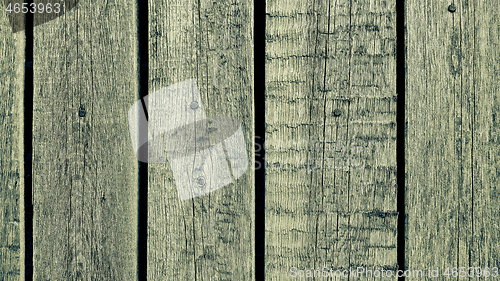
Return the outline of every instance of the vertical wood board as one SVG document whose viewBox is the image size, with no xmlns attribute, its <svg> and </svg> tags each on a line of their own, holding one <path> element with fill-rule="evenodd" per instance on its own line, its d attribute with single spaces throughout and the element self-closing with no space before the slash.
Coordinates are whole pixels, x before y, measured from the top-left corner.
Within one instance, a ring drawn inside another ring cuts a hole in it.
<svg viewBox="0 0 500 281">
<path fill-rule="evenodd" d="M 151 0 L 149 4 L 150 20 L 149 65 L 150 93 L 160 90 L 171 85 L 194 79 L 201 97 L 201 104 L 207 117 L 228 116 L 237 119 L 241 124 L 247 156 L 247 169 L 241 177 L 233 176 L 233 182 L 205 195 L 180 201 L 178 188 L 181 182 L 176 182 L 173 170 L 178 171 L 178 164 L 170 159 L 164 164 L 149 164 L 148 223 L 148 278 L 152 280 L 254 280 L 254 216 L 253 127 L 253 2 L 244 0 L 210 1 Z M 195 141 L 194 154 L 186 155 L 187 159 L 203 159 L 211 163 L 216 160 L 203 158 L 203 152 Z M 236 144 L 232 143 L 223 147 L 227 152 Z M 191 106 L 181 102 L 183 95 L 175 106 Z M 224 173 L 212 175 L 222 179 Z M 196 185 L 204 180 L 193 179 Z M 192 94 L 186 92 L 179 95 Z M 168 140 L 164 139 L 167 146 Z"/>
<path fill-rule="evenodd" d="M 88 1 L 79 1 L 77 6 L 60 17 L 34 28 L 34 34 L 33 191 L 34 217 L 34 280 L 135 280 L 137 273 L 137 215 L 138 163 L 131 145 L 127 116 L 128 110 L 138 97 L 136 1 Z"/>
<path fill-rule="evenodd" d="M 447 1 L 407 1 L 406 12 L 407 77 L 406 88 L 406 188 L 407 238 L 406 263 L 408 268 L 438 268 L 441 277 L 448 269 L 464 267 L 467 273 L 477 277 L 477 273 L 469 272 L 469 267 L 481 268 L 484 272 L 486 266 L 493 273 L 499 259 L 498 236 L 499 230 L 497 222 L 499 215 L 496 191 L 498 179 L 498 165 L 496 157 L 499 151 L 497 131 L 498 123 L 497 117 L 499 88 L 497 81 L 500 73 L 498 16 L 500 7 L 498 1 L 455 1 L 452 8 Z"/>
<path fill-rule="evenodd" d="M 273 0 L 267 2 L 266 62 L 266 278 L 270 280 L 288 280 L 297 275 L 299 270 L 342 270 L 360 266 L 369 269 L 397 269 L 396 253 L 397 249 L 396 122 L 396 18 L 395 1 L 381 1 L 375 0 L 349 1 L 339 0 L 306 2 Z"/>
<path fill-rule="evenodd" d="M 23 219 L 24 215 L 23 200 L 24 186 L 23 151 L 23 106 L 25 51 L 25 33 L 14 33 L 5 11 L 6 7 L 3 0 L 0 4 L 0 10 L 2 14 L 0 18 L 0 58 L 0 104 L 0 223 L 0 279 L 7 281 L 21 280 L 24 273 L 24 230 Z"/>
</svg>

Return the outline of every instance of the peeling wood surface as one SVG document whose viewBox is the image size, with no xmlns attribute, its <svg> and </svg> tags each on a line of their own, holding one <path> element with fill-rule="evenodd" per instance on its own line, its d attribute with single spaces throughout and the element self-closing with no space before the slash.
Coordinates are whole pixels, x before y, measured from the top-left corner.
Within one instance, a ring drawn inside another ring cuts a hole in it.
<svg viewBox="0 0 500 281">
<path fill-rule="evenodd" d="M 333 0 L 329 1 L 312 1 L 274 0 L 267 2 L 266 68 L 266 277 L 270 280 L 284 280 L 290 278 L 291 266 L 302 270 L 327 268 L 340 269 L 362 266 L 374 269 L 397 268 L 396 251 L 397 228 L 396 145 L 396 75 L 395 68 L 396 18 L 395 1 L 364 0 L 360 1 Z"/>
<path fill-rule="evenodd" d="M 450 1 L 406 1 L 407 50 L 406 115 L 406 191 L 407 235 L 406 264 L 409 269 L 440 268 L 440 275 L 446 268 L 459 267 L 497 267 L 500 256 L 498 219 L 500 215 L 498 205 L 498 153 L 500 149 L 498 141 L 499 124 L 497 111 L 500 107 L 498 79 L 500 72 L 500 34 L 498 22 L 500 4 L 496 1 L 455 1 L 456 12 L 452 13 L 449 9 Z"/>
<path fill-rule="evenodd" d="M 136 280 L 137 262 L 137 214 L 138 162 L 131 147 L 127 116 L 128 109 L 138 98 L 136 1 L 97 1 L 87 0 L 79 2 L 78 6 L 58 18 L 36 27 L 34 31 L 34 97 L 33 128 L 34 280 Z"/>
<path fill-rule="evenodd" d="M 23 104 L 25 39 L 24 34 L 13 34 L 11 26 L 7 17 L 3 15 L 0 19 L 0 66 L 0 122 L 0 280 L 10 281 L 19 280 L 24 273 L 23 247 L 24 241 L 24 231 L 22 223 L 24 215 L 23 186 L 24 176 L 23 171 Z M 3 0 L 0 4 L 0 11 L 5 11 Z"/>
<path fill-rule="evenodd" d="M 172 167 L 177 163 L 149 164 L 148 241 L 148 279 L 153 280 L 254 280 L 254 212 L 253 127 L 253 2 L 244 0 L 230 1 L 198 1 L 156 0 L 149 2 L 150 23 L 149 70 L 150 92 L 157 91 L 170 85 L 191 79 L 195 79 L 207 117 L 216 116 L 228 116 L 241 121 L 248 158 L 248 170 L 233 183 L 202 196 L 180 201 Z M 185 155 L 194 159 L 202 158 L 198 143 L 195 155 Z M 177 106 L 186 106 L 180 102 Z"/>
</svg>

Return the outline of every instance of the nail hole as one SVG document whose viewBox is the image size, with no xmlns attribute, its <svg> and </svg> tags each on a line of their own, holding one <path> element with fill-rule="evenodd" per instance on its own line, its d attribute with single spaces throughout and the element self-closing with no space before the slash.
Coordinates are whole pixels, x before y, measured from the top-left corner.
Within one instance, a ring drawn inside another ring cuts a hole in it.
<svg viewBox="0 0 500 281">
<path fill-rule="evenodd" d="M 333 115 L 336 117 L 340 116 L 342 113 L 341 109 L 336 109 L 333 111 Z"/>
<path fill-rule="evenodd" d="M 205 186 L 206 182 L 204 177 L 199 177 L 196 179 L 196 183 L 200 186 Z"/>
<path fill-rule="evenodd" d="M 454 13 L 456 11 L 456 7 L 452 4 L 450 6 L 449 4 L 448 10 L 449 12 Z"/>
<path fill-rule="evenodd" d="M 86 116 L 86 112 L 84 108 L 82 107 L 84 106 L 81 106 L 78 114 L 80 118 L 81 117 L 85 117 Z"/>
<path fill-rule="evenodd" d="M 190 105 L 191 109 L 195 110 L 196 109 L 199 107 L 198 103 L 195 101 L 193 101 Z"/>
</svg>

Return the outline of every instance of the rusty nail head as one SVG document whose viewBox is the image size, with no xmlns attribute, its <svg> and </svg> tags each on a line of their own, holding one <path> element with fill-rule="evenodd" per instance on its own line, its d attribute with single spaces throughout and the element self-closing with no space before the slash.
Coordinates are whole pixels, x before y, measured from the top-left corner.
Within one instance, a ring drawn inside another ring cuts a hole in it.
<svg viewBox="0 0 500 281">
<path fill-rule="evenodd" d="M 455 5 L 451 4 L 450 6 L 449 4 L 448 11 L 453 13 L 454 11 L 455 13 L 456 9 Z"/>
</svg>

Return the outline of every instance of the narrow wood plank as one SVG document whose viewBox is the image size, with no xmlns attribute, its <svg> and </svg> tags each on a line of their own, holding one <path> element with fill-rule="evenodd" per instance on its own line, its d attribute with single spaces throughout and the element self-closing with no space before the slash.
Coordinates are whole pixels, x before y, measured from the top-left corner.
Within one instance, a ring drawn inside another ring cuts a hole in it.
<svg viewBox="0 0 500 281">
<path fill-rule="evenodd" d="M 406 266 L 411 269 L 443 268 L 457 266 L 459 257 L 458 250 L 459 228 L 465 227 L 459 225 L 458 207 L 464 191 L 471 187 L 464 184 L 462 168 L 468 169 L 464 163 L 469 156 L 463 146 L 467 143 L 462 136 L 463 131 L 470 135 L 470 118 L 463 111 L 460 83 L 462 66 L 459 60 L 461 53 L 459 16 L 448 11 L 449 1 L 411 1 L 406 1 L 406 10 L 413 12 L 407 14 L 406 20 L 407 32 L 407 54 L 406 115 L 407 128 L 406 141 L 406 207 L 407 221 Z"/>
<path fill-rule="evenodd" d="M 415 13 L 407 13 L 407 89 L 406 112 L 407 132 L 406 141 L 407 207 L 408 220 L 407 267 L 412 268 L 428 268 L 439 269 L 439 276 L 447 277 L 446 273 L 453 274 L 452 268 L 457 266 L 459 276 L 477 276 L 477 271 L 469 271 L 469 267 L 479 268 L 483 271 L 488 267 L 489 273 L 493 275 L 499 257 L 497 220 L 499 215 L 496 191 L 498 179 L 496 154 L 498 150 L 496 131 L 499 88 L 497 84 L 500 62 L 498 58 L 499 48 L 498 12 L 499 4 L 495 1 L 455 1 L 451 7 L 448 1 L 407 1 L 407 10 Z"/>
<path fill-rule="evenodd" d="M 148 215 L 149 219 L 148 260 L 148 279 L 155 280 L 250 280 L 254 279 L 254 196 L 253 149 L 253 2 L 245 0 L 204 1 L 151 0 L 149 4 L 150 18 L 150 85 L 150 92 L 158 91 L 170 85 L 194 78 L 201 96 L 202 106 L 207 116 L 227 116 L 235 118 L 241 122 L 248 158 L 248 170 L 232 183 L 210 193 L 180 202 L 171 162 L 164 164 L 149 164 L 149 192 Z M 226 145 L 226 151 L 235 144 Z M 187 105 L 179 102 L 179 107 Z"/>
<path fill-rule="evenodd" d="M 480 1 L 476 0 L 471 3 L 463 2 L 460 7 L 467 8 L 461 15 L 462 19 L 469 18 L 464 24 L 470 23 L 468 39 L 474 50 L 472 64 L 468 64 L 472 70 L 471 76 L 474 83 L 469 96 L 473 102 L 472 109 L 473 130 L 472 141 L 472 192 L 470 196 L 470 203 L 472 211 L 471 226 L 470 266 L 483 268 L 490 267 L 491 273 L 496 272 L 492 267 L 500 268 L 500 227 L 498 223 L 500 216 L 499 195 L 500 177 L 499 173 L 500 165 L 500 114 L 500 87 L 498 81 L 500 74 L 500 3 L 496 1 Z"/>
<path fill-rule="evenodd" d="M 448 59 L 450 72 L 454 83 L 452 90 L 455 98 L 455 108 L 460 110 L 455 116 L 455 140 L 460 174 L 458 178 L 458 201 L 457 216 L 458 220 L 456 238 L 457 236 L 457 268 L 467 268 L 472 265 L 470 257 L 474 248 L 472 244 L 474 227 L 473 222 L 475 214 L 473 204 L 474 192 L 473 173 L 474 150 L 473 146 L 475 137 L 474 105 L 475 86 L 477 82 L 474 78 L 474 66 L 476 58 L 474 30 L 475 26 L 474 19 L 477 1 L 461 1 L 453 3 L 457 10 L 453 14 L 453 27 L 451 33 L 451 44 L 448 48 Z M 463 277 L 466 270 L 458 273 Z M 448 7 L 448 14 L 452 13 Z"/>
<path fill-rule="evenodd" d="M 22 139 L 23 129 L 23 107 L 25 51 L 25 33 L 14 33 L 9 18 L 5 16 L 5 1 L 0 1 L 0 10 L 2 14 L 0 18 L 0 66 L 0 121 L 0 242 L 0 279 L 7 281 L 21 280 L 24 273 L 24 251 L 22 246 L 24 242 L 24 227 L 23 223 L 24 211 L 23 189 L 24 183 L 23 154 L 23 143 Z"/>
<path fill-rule="evenodd" d="M 270 280 L 282 280 L 295 276 L 299 270 L 310 270 L 327 268 L 327 272 L 359 267 L 376 270 L 397 268 L 396 251 L 397 231 L 396 146 L 395 29 L 395 1 L 364 0 L 360 1 L 333 0 L 312 2 L 274 0 L 267 2 L 266 85 L 266 266 L 266 277 Z"/>
<path fill-rule="evenodd" d="M 34 118 L 33 141 L 34 265 L 34 280 L 133 280 L 137 278 L 137 213 L 138 163 L 132 148 L 127 117 L 128 110 L 138 97 L 136 1 L 87 1 L 79 1 L 77 6 L 60 17 L 35 27 L 34 34 Z"/>
</svg>

